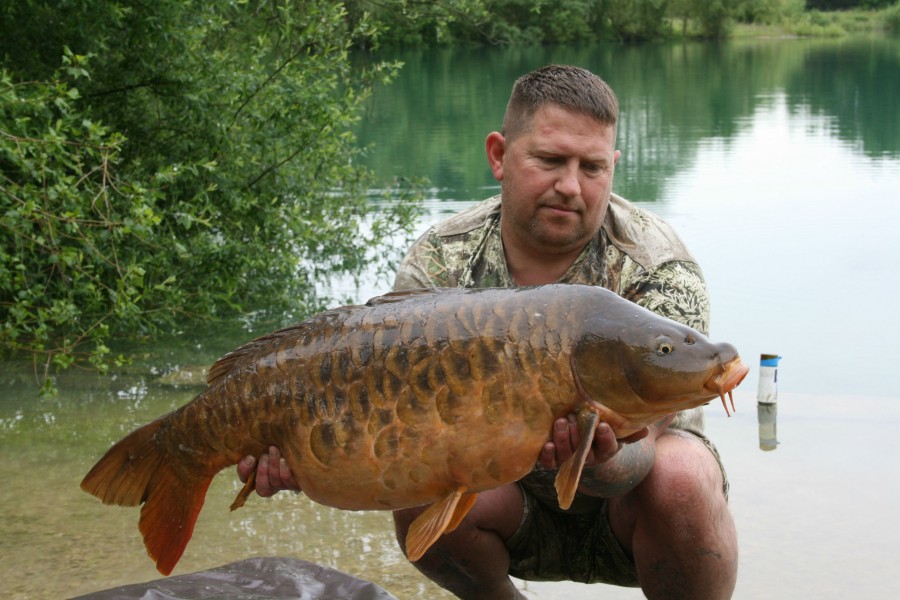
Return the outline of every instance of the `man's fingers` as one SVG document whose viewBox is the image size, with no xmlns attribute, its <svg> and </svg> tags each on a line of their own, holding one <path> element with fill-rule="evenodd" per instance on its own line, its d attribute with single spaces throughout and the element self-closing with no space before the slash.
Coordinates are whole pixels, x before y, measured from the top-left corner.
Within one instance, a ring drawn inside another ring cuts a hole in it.
<svg viewBox="0 0 900 600">
<path fill-rule="evenodd" d="M 282 490 L 288 489 L 298 492 L 302 490 L 290 470 L 287 461 L 282 457 L 279 449 L 272 445 L 268 451 L 260 456 L 258 463 L 255 457 L 249 455 L 243 458 L 237 465 L 238 478 L 245 484 L 251 473 L 256 472 L 255 487 L 257 494 L 263 497 L 269 497 Z"/>
<path fill-rule="evenodd" d="M 300 487 L 295 480 L 286 460 L 283 457 L 279 459 L 279 477 L 281 481 L 283 490 L 284 489 L 299 491 Z"/>
<path fill-rule="evenodd" d="M 237 466 L 238 477 L 242 483 L 246 483 L 250 475 L 254 470 L 256 466 L 256 460 L 252 455 L 248 455 L 239 462 Z"/>
<path fill-rule="evenodd" d="M 620 445 L 611 427 L 606 422 L 600 422 L 595 431 L 595 435 L 593 443 L 594 459 L 597 463 L 602 463 L 612 458 L 620 450 Z"/>
<path fill-rule="evenodd" d="M 269 497 L 275 493 L 270 483 L 270 461 L 269 454 L 263 454 L 260 458 L 256 473 L 256 490 L 258 494 L 263 497 Z"/>
<path fill-rule="evenodd" d="M 572 456 L 574 448 L 579 438 L 576 424 L 565 418 L 559 418 L 554 422 L 553 437 L 553 443 L 555 447 L 555 461 L 557 465 L 562 464 Z"/>
<path fill-rule="evenodd" d="M 263 455 L 268 458 L 267 471 L 267 485 L 265 489 L 266 495 L 272 495 L 281 490 L 288 490 L 299 491 L 301 490 L 292 473 L 285 458 L 282 456 L 279 447 L 271 446 L 267 455 Z M 259 484 L 257 488 L 260 495 L 264 495 L 259 490 Z M 260 475 L 258 471 L 257 475 L 258 479 Z"/>
<path fill-rule="evenodd" d="M 546 442 L 542 448 L 539 457 L 539 463 L 544 470 L 551 470 L 557 468 L 556 457 L 556 445 L 552 442 Z"/>
<path fill-rule="evenodd" d="M 271 495 L 284 488 L 284 483 L 282 479 L 282 462 L 284 462 L 279 449 L 274 446 L 270 446 L 268 456 L 268 463 L 267 467 L 269 493 Z M 286 462 L 283 468 L 287 471 Z"/>
</svg>

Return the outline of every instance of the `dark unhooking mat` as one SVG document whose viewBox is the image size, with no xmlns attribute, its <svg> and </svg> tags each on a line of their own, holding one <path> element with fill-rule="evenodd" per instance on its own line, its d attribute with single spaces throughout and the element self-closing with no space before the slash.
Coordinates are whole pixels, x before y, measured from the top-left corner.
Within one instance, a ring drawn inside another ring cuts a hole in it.
<svg viewBox="0 0 900 600">
<path fill-rule="evenodd" d="M 156 580 L 141 584 L 133 584 L 77 597 L 72 600 L 302 600 L 397 600 L 394 596 L 374 584 L 333 569 L 305 561 L 280 557 L 262 557 L 248 559 L 205 571 Z"/>
</svg>

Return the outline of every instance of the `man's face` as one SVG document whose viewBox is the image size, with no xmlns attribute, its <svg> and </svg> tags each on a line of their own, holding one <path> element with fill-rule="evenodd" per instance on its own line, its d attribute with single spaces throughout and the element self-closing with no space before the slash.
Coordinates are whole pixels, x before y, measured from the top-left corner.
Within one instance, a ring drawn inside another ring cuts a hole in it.
<svg viewBox="0 0 900 600">
<path fill-rule="evenodd" d="M 598 231 L 606 212 L 612 187 L 614 168 L 620 154 L 615 148 L 615 128 L 600 123 L 590 116 L 550 104 L 535 112 L 530 129 L 510 141 L 495 131 L 487 140 L 488 157 L 495 178 L 502 183 L 502 231 L 504 242 L 534 252 L 560 254 L 580 251 Z"/>
</svg>

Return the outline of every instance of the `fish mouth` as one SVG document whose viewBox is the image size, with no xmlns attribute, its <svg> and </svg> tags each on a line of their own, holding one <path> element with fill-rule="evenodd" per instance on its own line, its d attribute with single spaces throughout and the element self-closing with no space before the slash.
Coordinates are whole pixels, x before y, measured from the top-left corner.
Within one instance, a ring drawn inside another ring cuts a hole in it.
<svg viewBox="0 0 900 600">
<path fill-rule="evenodd" d="M 736 357 L 721 366 L 721 371 L 709 379 L 704 385 L 706 389 L 718 395 L 721 399 L 727 415 L 731 416 L 724 396 L 727 394 L 731 403 L 731 411 L 735 411 L 732 390 L 741 383 L 749 371 L 749 367 L 741 361 L 740 357 Z"/>
</svg>

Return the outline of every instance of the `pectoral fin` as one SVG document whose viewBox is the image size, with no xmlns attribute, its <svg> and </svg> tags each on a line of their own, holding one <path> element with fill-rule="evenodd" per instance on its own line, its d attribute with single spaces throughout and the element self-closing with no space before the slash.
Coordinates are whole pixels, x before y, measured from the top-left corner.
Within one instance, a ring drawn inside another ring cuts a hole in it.
<svg viewBox="0 0 900 600">
<path fill-rule="evenodd" d="M 243 506 L 250 495 L 254 491 L 255 487 L 256 472 L 255 470 L 250 473 L 246 482 L 242 488 L 238 493 L 235 499 L 231 505 L 229 510 L 233 511 Z"/>
<path fill-rule="evenodd" d="M 444 531 L 444 533 L 448 533 L 456 529 L 474 505 L 478 495 L 477 493 L 465 493 L 461 498 L 451 518 L 450 522 Z"/>
<path fill-rule="evenodd" d="M 566 510 L 571 506 L 578 486 L 582 470 L 591 446 L 599 419 L 599 414 L 586 408 L 578 414 L 578 426 L 580 437 L 580 442 L 573 455 L 560 467 L 555 480 L 555 484 L 560 508 Z"/>
<path fill-rule="evenodd" d="M 433 504 L 415 519 L 409 529 L 406 540 L 406 551 L 408 559 L 413 562 L 417 561 L 440 536 L 447 531 L 451 531 L 456 528 L 474 504 L 477 494 L 465 492 L 465 488 L 459 488 L 446 496 L 440 501 Z"/>
</svg>

